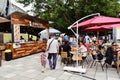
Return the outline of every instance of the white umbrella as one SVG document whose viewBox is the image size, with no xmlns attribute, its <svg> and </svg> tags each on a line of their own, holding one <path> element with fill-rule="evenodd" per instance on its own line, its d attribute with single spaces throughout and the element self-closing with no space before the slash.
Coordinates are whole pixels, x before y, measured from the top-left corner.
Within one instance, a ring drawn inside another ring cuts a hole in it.
<svg viewBox="0 0 120 80">
<path fill-rule="evenodd" d="M 41 34 L 40 37 L 41 39 L 46 38 L 47 38 L 47 29 L 43 30 L 37 34 Z M 50 27 L 49 29 L 49 33 L 59 34 L 62 33 L 58 30 L 54 28 Z"/>
<path fill-rule="evenodd" d="M 49 33 L 62 33 L 60 31 L 54 28 L 50 27 L 49 29 Z M 43 30 L 39 33 L 43 34 L 41 33 L 47 33 L 47 32 L 46 28 L 45 30 Z"/>
</svg>

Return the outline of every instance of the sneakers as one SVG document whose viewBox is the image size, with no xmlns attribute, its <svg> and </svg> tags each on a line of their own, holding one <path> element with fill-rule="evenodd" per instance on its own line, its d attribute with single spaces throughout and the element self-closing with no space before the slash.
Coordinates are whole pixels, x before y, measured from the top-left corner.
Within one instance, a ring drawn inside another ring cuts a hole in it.
<svg viewBox="0 0 120 80">
<path fill-rule="evenodd" d="M 52 70 L 56 68 L 55 67 L 50 66 L 51 71 Z"/>
<path fill-rule="evenodd" d="M 55 69 L 55 67 L 51 68 L 54 69 Z"/>
<path fill-rule="evenodd" d="M 50 66 L 51 71 L 52 70 L 52 66 Z"/>
</svg>

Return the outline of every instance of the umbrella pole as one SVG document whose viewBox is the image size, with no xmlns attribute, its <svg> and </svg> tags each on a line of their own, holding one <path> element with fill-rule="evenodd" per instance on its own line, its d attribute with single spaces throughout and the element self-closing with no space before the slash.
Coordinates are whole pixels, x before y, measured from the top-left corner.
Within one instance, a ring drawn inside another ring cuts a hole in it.
<svg viewBox="0 0 120 80">
<path fill-rule="evenodd" d="M 97 30 L 97 41 L 99 37 L 99 32 Z"/>
<path fill-rule="evenodd" d="M 75 22 L 70 26 L 69 25 L 68 29 L 72 29 L 71 30 L 75 35 L 77 39 L 76 48 L 77 48 L 76 55 L 77 53 L 76 58 L 76 65 L 77 67 L 71 67 L 65 66 L 63 69 L 63 70 L 76 72 L 85 73 L 86 73 L 86 69 L 84 69 L 80 67 L 78 67 L 78 37 L 79 37 L 78 34 L 78 22 L 84 20 L 82 19 L 88 18 L 88 17 L 97 15 L 100 16 L 100 13 L 93 13 L 95 14 L 91 14 L 86 16 L 82 18 L 81 18 Z M 74 26 L 76 23 L 77 25 L 76 33 L 73 31 L 72 26 Z"/>
<path fill-rule="evenodd" d="M 78 30 L 78 21 L 77 23 L 77 28 L 76 32 L 77 30 L 76 35 L 77 38 L 76 49 L 77 47 L 76 51 L 77 49 L 76 54 L 76 65 L 78 68 L 78 47 L 79 49 L 78 42 L 78 37 L 79 39 Z"/>
</svg>

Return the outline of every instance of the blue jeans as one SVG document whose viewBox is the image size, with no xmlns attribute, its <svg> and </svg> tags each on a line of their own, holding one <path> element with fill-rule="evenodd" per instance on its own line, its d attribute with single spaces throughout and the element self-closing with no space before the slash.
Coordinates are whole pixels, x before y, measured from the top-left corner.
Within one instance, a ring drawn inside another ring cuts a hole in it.
<svg viewBox="0 0 120 80">
<path fill-rule="evenodd" d="M 56 68 L 57 58 L 57 53 L 49 53 L 48 55 L 49 65 L 51 69 L 55 69 Z"/>
</svg>

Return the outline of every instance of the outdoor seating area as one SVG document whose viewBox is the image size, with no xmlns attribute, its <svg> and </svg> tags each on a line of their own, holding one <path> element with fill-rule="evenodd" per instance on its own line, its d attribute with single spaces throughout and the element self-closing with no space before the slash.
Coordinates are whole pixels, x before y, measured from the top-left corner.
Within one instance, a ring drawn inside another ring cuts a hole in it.
<svg viewBox="0 0 120 80">
<path fill-rule="evenodd" d="M 44 1 L 36 0 L 0 0 L 0 80 L 120 80 L 120 8 L 120 0 L 90 0 L 60 0 L 56 1 L 52 0 L 42 0 Z"/>
<path fill-rule="evenodd" d="M 61 61 L 64 65 L 65 63 L 65 66 L 73 66 L 71 67 L 82 66 L 84 68 L 88 69 L 96 66 L 97 69 L 98 66 L 101 67 L 101 70 L 104 71 L 108 68 L 110 67 L 107 67 L 111 65 L 111 68 L 113 64 L 114 65 L 114 64 L 113 60 L 112 63 L 110 65 L 106 65 L 106 67 L 104 63 L 106 62 L 107 49 L 105 49 L 110 47 L 110 44 L 107 43 L 105 48 L 105 45 L 103 49 L 100 45 L 95 44 L 97 45 L 92 44 L 94 45 L 91 45 L 91 42 L 89 46 L 91 48 L 87 51 L 87 55 L 86 58 L 82 57 L 82 54 L 79 52 L 77 55 L 77 51 L 76 47 L 72 47 L 70 53 L 68 53 L 73 55 L 70 57 L 66 56 L 68 55 L 67 52 L 62 51 L 61 54 Z M 120 66 L 119 61 L 119 45 L 115 48 L 118 50 L 117 53 L 117 59 L 118 59 L 116 63 L 118 64 L 116 66 L 115 64 L 116 68 L 116 73 L 118 73 L 118 75 L 120 71 L 119 68 L 119 64 Z M 77 63 L 78 60 L 78 65 L 76 65 Z M 106 64 L 108 64 L 107 62 Z"/>
</svg>

